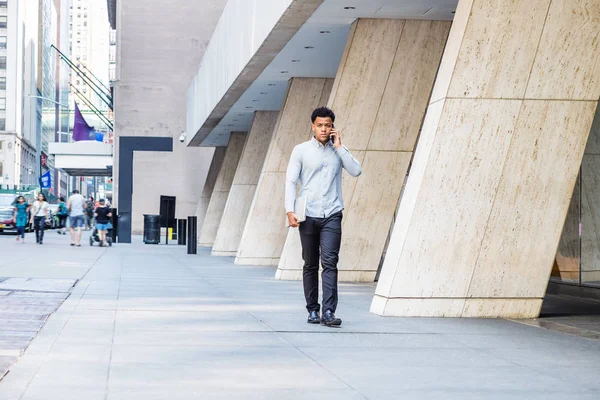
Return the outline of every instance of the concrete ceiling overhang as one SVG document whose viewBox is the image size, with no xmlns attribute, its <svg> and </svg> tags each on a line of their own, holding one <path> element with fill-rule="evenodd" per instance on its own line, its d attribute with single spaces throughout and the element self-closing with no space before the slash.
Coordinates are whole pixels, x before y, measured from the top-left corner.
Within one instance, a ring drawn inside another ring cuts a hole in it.
<svg viewBox="0 0 600 400">
<path fill-rule="evenodd" d="M 81 176 L 89 177 L 100 176 L 108 177 L 112 176 L 112 169 L 76 169 L 62 168 L 63 171 L 70 176 L 76 177 Z"/>
<path fill-rule="evenodd" d="M 59 169 L 71 176 L 111 176 L 113 164 L 113 148 L 111 144 L 92 141 L 82 141 L 71 143 L 49 143 L 49 153 L 54 155 L 55 159 L 55 168 Z"/>
<path fill-rule="evenodd" d="M 292 10 L 293 5 L 299 7 L 302 1 L 295 2 L 281 19 L 279 24 L 270 33 L 258 52 L 253 57 L 193 138 L 188 142 L 189 146 L 226 146 L 232 131 L 249 131 L 255 110 L 279 110 L 283 102 L 290 78 L 298 77 L 334 78 L 337 71 L 352 23 L 359 18 L 423 19 L 428 20 L 452 20 L 459 0 L 322 0 L 321 4 L 311 12 L 310 8 Z"/>
<path fill-rule="evenodd" d="M 273 60 L 324 0 L 294 0 L 280 18 L 272 30 L 230 87 L 188 144 L 190 146 L 202 145 L 204 140 L 221 121 L 231 108 Z"/>
</svg>

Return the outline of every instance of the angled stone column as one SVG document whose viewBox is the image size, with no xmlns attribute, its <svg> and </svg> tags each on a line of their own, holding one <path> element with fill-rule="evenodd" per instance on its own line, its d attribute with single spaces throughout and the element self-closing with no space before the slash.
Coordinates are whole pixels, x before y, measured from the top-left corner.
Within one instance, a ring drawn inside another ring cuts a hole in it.
<svg viewBox="0 0 600 400">
<path fill-rule="evenodd" d="M 235 262 L 239 264 L 260 265 L 277 265 L 286 239 L 286 221 L 284 201 L 285 176 L 289 158 L 295 146 L 311 137 L 310 118 L 312 111 L 316 108 L 326 104 L 333 84 L 333 79 L 305 78 L 292 78 L 284 104 L 280 113 L 278 125 L 270 143 L 267 155 L 245 226 Z"/>
<path fill-rule="evenodd" d="M 200 231 L 199 245 L 205 247 L 211 247 L 215 240 L 217 232 L 229 193 L 245 142 L 247 134 L 244 132 L 231 133 L 231 135 L 220 170 L 215 183 L 203 225 Z"/>
<path fill-rule="evenodd" d="M 588 0 L 460 0 L 399 210 L 397 220 L 371 309 L 374 313 L 390 316 L 485 317 L 529 318 L 538 316 L 600 93 L 600 43 L 597 38 L 600 27 L 600 2 Z"/>
<path fill-rule="evenodd" d="M 342 133 L 343 142 L 363 165 L 363 173 L 357 180 L 344 173 L 343 192 L 345 207 L 342 225 L 343 235 L 338 268 L 338 280 L 373 282 L 379 266 L 406 174 L 409 166 L 451 24 L 447 21 L 392 20 L 386 19 L 359 19 L 352 28 L 329 101 L 330 106 L 336 114 L 336 126 Z M 277 279 L 301 279 L 303 263 L 298 229 L 290 229 L 276 275 Z"/>
<path fill-rule="evenodd" d="M 236 256 L 245 224 L 251 206 L 272 135 L 276 127 L 279 113 L 275 111 L 259 111 L 255 113 L 251 129 L 248 135 L 240 161 L 237 168 L 221 220 L 211 254 L 215 256 Z"/>
<path fill-rule="evenodd" d="M 213 157 L 202 193 L 202 194 L 197 206 L 195 215 L 197 218 L 197 229 L 200 234 L 203 225 L 210 201 L 217 179 L 220 170 L 224 159 L 226 147 L 217 147 L 214 152 Z M 200 237 L 198 234 L 198 242 L 200 241 Z"/>
</svg>

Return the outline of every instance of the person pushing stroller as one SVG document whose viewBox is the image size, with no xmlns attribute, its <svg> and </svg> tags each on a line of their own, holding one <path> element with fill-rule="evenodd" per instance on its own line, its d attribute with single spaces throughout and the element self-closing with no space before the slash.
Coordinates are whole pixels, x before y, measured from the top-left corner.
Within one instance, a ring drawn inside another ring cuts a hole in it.
<svg viewBox="0 0 600 400">
<path fill-rule="evenodd" d="M 100 248 L 106 246 L 107 238 L 107 232 L 111 227 L 110 220 L 112 216 L 111 209 L 107 207 L 105 199 L 100 199 L 99 204 L 95 211 L 96 224 L 96 228 L 98 232 L 100 244 Z"/>
</svg>

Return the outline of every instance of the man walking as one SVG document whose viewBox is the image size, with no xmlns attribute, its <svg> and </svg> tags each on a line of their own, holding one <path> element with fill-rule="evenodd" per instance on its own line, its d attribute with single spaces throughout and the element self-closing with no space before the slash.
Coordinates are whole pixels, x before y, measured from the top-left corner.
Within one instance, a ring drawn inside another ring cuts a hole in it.
<svg viewBox="0 0 600 400">
<path fill-rule="evenodd" d="M 80 247 L 81 240 L 82 234 L 82 228 L 84 224 L 85 198 L 80 194 L 78 190 L 73 190 L 73 193 L 68 200 L 67 209 L 68 207 L 70 218 L 69 217 L 70 226 L 71 242 L 71 246 L 76 246 Z M 75 234 L 75 229 L 77 229 L 77 237 Z"/>
<path fill-rule="evenodd" d="M 342 196 L 342 167 L 352 176 L 357 178 L 362 172 L 361 165 L 342 144 L 341 133 L 334 128 L 335 116 L 332 110 L 326 107 L 315 109 L 311 117 L 314 136 L 311 140 L 296 146 L 292 153 L 287 170 L 285 194 L 285 204 L 289 226 L 299 228 L 304 262 L 303 275 L 303 284 L 308 313 L 308 323 L 320 323 L 324 325 L 338 327 L 343 322 L 335 316 L 338 301 L 337 278 L 337 267 L 342 234 L 341 230 L 342 214 L 344 207 Z M 301 182 L 300 197 L 306 200 L 306 219 L 301 223 L 295 213 L 296 186 L 299 180 Z M 322 278 L 323 304 L 323 318 L 319 314 L 321 307 L 318 302 L 319 269 L 319 257 L 323 267 Z"/>
</svg>

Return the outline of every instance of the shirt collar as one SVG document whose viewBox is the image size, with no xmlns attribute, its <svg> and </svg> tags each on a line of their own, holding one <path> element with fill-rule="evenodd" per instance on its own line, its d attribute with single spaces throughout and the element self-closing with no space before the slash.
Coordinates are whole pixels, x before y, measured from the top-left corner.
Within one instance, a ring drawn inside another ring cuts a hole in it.
<svg viewBox="0 0 600 400">
<path fill-rule="evenodd" d="M 323 146 L 318 140 L 317 141 L 314 135 L 313 136 L 311 139 L 311 143 L 317 147 L 323 147 L 332 146 L 331 141 L 328 141 L 326 145 L 327 146 Z"/>
</svg>

